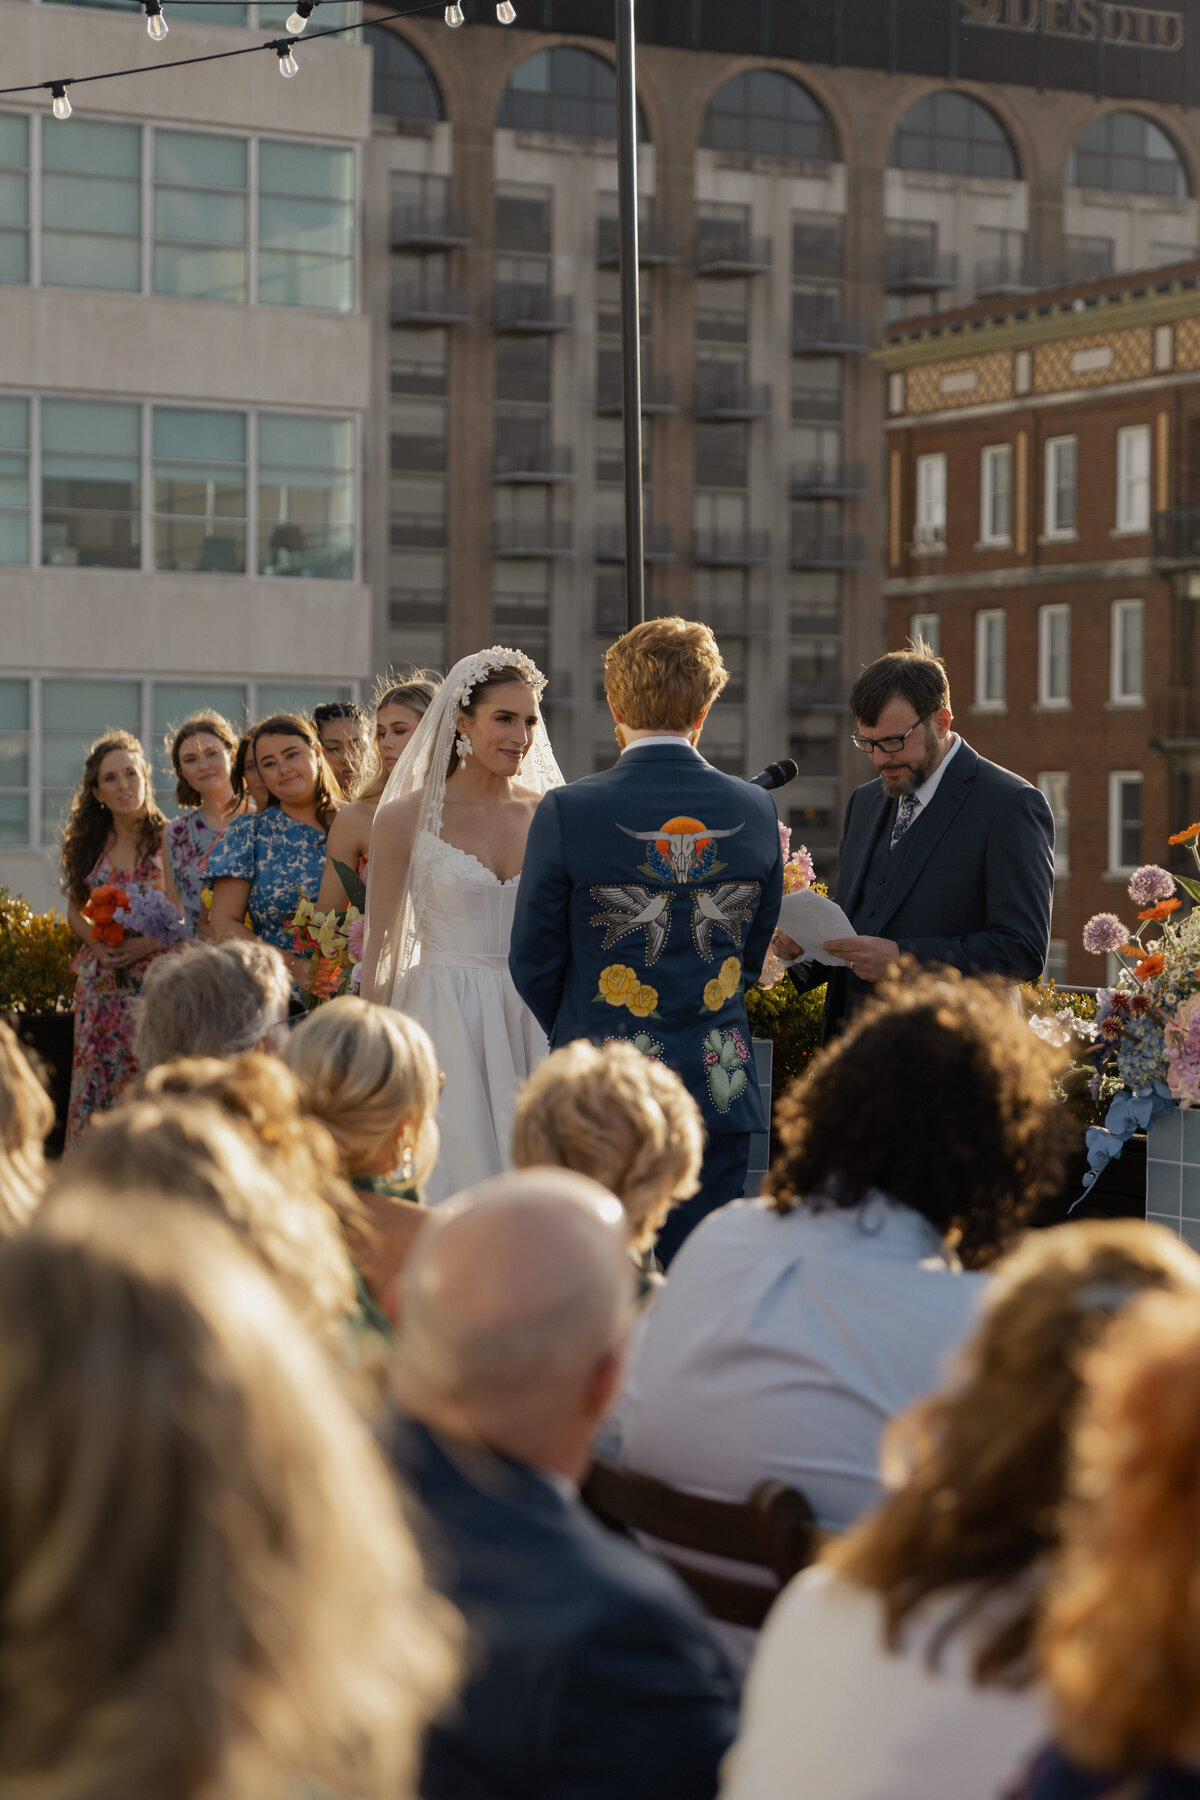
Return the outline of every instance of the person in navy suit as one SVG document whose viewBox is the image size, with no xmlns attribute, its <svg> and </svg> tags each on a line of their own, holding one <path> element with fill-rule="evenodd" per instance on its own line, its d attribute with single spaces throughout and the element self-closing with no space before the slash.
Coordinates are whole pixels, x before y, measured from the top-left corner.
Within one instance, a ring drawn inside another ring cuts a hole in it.
<svg viewBox="0 0 1200 1800">
<path fill-rule="evenodd" d="M 708 712 L 728 680 L 715 637 L 703 623 L 667 617 L 638 625 L 608 649 L 605 666 L 606 691 L 622 752 L 615 766 L 545 796 L 531 823 L 510 945 L 509 967 L 514 983 L 554 1047 L 578 1038 L 623 1039 L 675 1069 L 700 1106 L 708 1134 L 700 1191 L 674 1211 L 658 1241 L 658 1255 L 664 1263 L 702 1216 L 743 1192 L 752 1134 L 769 1129 L 756 1080 L 744 995 L 760 975 L 782 895 L 782 856 L 775 805 L 766 792 L 711 767 L 695 747 Z"/>
<path fill-rule="evenodd" d="M 423 1229 L 406 1266 L 396 1379 L 397 1414 L 387 1440 L 393 1462 L 424 1510 L 414 1526 L 429 1581 L 461 1611 L 467 1628 L 464 1688 L 429 1733 L 419 1793 L 429 1800 L 714 1800 L 720 1763 L 736 1731 L 738 1695 L 733 1676 L 702 1612 L 666 1566 L 598 1523 L 577 1497 L 594 1434 L 618 1389 L 631 1310 L 633 1269 L 621 1207 L 604 1188 L 570 1171 L 544 1170 L 501 1176 L 438 1208 Z"/>
<path fill-rule="evenodd" d="M 849 697 L 857 748 L 871 757 L 878 779 L 854 790 L 846 810 L 835 896 L 860 936 L 827 941 L 822 948 L 845 959 L 845 968 L 808 960 L 788 971 L 801 992 L 828 981 L 823 1025 L 825 1038 L 836 1032 L 899 957 L 955 968 L 967 975 L 998 975 L 1015 983 L 1039 979 L 1048 953 L 1054 873 L 1054 825 L 1048 801 L 1032 784 L 978 755 L 954 731 L 945 666 L 924 644 L 878 658 L 860 675 Z M 777 932 L 775 950 L 786 960 L 803 956 L 803 947 Z"/>
</svg>

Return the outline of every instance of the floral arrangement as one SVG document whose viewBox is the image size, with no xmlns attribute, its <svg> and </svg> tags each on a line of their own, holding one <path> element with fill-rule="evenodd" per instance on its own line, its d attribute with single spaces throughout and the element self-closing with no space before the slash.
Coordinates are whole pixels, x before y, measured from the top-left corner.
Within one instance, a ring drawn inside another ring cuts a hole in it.
<svg viewBox="0 0 1200 1800">
<path fill-rule="evenodd" d="M 308 1011 L 345 992 L 356 993 L 360 984 L 365 919 L 356 906 L 317 912 L 310 899 L 301 896 L 288 926 L 292 933 L 294 953 L 299 956 L 310 955 L 312 978 L 305 996 Z"/>
<path fill-rule="evenodd" d="M 175 906 L 160 889 L 133 883 L 122 885 L 109 883 L 97 886 L 81 910 L 82 916 L 92 925 L 91 940 L 116 948 L 128 936 L 158 940 L 166 949 L 186 936 L 187 929 Z M 123 989 L 133 985 L 129 972 L 124 967 L 113 970 L 116 987 Z"/>
<path fill-rule="evenodd" d="M 791 848 L 791 829 L 780 822 L 778 827 L 784 860 L 783 876 L 785 893 L 813 888 L 821 894 L 827 891 L 824 885 L 816 883 L 813 860 L 807 848 L 801 844 L 794 852 Z M 760 978 L 760 986 L 770 989 L 786 974 L 785 964 L 769 949 Z"/>
<path fill-rule="evenodd" d="M 0 1013 L 11 1012 L 34 1014 L 65 1010 L 72 1006 L 76 979 L 72 962 L 79 945 L 65 918 L 55 910 L 37 914 L 27 901 L 0 886 Z"/>
</svg>

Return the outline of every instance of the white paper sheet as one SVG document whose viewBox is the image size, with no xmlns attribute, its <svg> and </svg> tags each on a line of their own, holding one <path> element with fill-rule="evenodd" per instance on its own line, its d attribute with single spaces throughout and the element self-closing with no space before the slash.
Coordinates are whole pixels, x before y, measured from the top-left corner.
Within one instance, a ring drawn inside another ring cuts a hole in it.
<svg viewBox="0 0 1200 1800">
<path fill-rule="evenodd" d="M 809 890 L 799 890 L 783 896 L 778 924 L 786 935 L 801 946 L 806 956 L 829 966 L 846 967 L 844 959 L 826 953 L 821 946 L 826 941 L 854 937 L 858 935 L 840 906 L 831 899 Z"/>
</svg>

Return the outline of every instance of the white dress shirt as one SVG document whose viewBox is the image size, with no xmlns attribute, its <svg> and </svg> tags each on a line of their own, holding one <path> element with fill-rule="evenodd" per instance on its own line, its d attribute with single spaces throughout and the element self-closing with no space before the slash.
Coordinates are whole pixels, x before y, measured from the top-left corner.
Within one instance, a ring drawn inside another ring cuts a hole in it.
<svg viewBox="0 0 1200 1800">
<path fill-rule="evenodd" d="M 953 759 L 962 741 L 958 734 L 951 734 L 950 746 L 936 768 L 924 783 L 915 790 L 913 797 L 917 803 L 917 817 L 929 805 L 950 763 Z"/>
<path fill-rule="evenodd" d="M 666 733 L 655 733 L 630 741 L 621 747 L 620 755 L 640 747 L 665 745 L 675 747 L 686 747 L 702 760 L 701 754 L 688 737 L 682 734 Z"/>
<path fill-rule="evenodd" d="M 1010 1790 L 1032 1752 L 1052 1734 L 1038 1690 L 977 1685 L 970 1671 L 976 1643 L 969 1630 L 950 1636 L 933 1670 L 926 1661 L 929 1642 L 963 1593 L 957 1590 L 930 1598 L 911 1618 L 895 1653 L 886 1648 L 881 1597 L 819 1566 L 800 1575 L 775 1605 L 763 1630 L 746 1689 L 740 1733 L 722 1768 L 721 1800 L 919 1800 L 996 1800 Z M 994 1607 L 980 1621 L 998 1618 Z"/>
</svg>

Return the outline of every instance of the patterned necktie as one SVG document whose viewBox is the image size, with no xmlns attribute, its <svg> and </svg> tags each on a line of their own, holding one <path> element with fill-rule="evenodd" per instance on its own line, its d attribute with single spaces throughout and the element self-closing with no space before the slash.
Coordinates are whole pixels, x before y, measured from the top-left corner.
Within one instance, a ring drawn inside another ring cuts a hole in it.
<svg viewBox="0 0 1200 1800">
<path fill-rule="evenodd" d="M 893 851 L 913 822 L 919 809 L 919 803 L 914 794 L 905 794 L 899 800 L 897 813 L 890 840 L 889 851 Z"/>
</svg>

